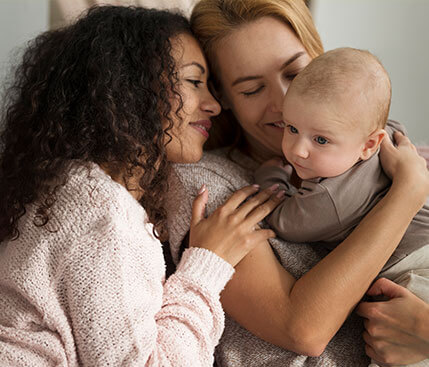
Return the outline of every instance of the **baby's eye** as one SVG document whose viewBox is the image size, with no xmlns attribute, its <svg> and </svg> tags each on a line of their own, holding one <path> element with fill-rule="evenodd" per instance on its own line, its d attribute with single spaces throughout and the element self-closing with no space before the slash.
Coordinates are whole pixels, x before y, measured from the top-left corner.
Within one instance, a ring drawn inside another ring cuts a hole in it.
<svg viewBox="0 0 429 367">
<path fill-rule="evenodd" d="M 298 131 L 295 127 L 291 125 L 287 125 L 287 127 L 292 134 L 297 134 L 298 132 Z"/>
<path fill-rule="evenodd" d="M 324 145 L 328 143 L 328 140 L 326 138 L 319 136 L 315 138 L 316 142 L 321 145 Z"/>
</svg>

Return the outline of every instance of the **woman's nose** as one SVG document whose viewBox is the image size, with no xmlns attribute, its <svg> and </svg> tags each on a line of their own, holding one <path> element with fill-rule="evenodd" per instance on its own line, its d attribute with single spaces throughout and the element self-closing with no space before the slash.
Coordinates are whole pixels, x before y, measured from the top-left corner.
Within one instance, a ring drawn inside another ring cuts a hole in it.
<svg viewBox="0 0 429 367">
<path fill-rule="evenodd" d="M 283 105 L 283 101 L 288 88 L 288 84 L 287 86 L 285 82 L 279 82 L 278 84 L 273 90 L 271 94 L 271 111 L 277 113 L 282 113 Z"/>
<path fill-rule="evenodd" d="M 209 91 L 207 91 L 207 92 L 203 99 L 201 103 L 201 108 L 204 112 L 208 113 L 211 117 L 214 116 L 218 115 L 221 111 L 221 106 Z"/>
</svg>

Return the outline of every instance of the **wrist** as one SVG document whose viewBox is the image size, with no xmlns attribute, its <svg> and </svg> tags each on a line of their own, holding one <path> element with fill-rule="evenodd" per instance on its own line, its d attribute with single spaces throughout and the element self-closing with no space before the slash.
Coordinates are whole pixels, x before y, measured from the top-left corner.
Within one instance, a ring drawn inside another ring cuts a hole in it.
<svg viewBox="0 0 429 367">
<path fill-rule="evenodd" d="M 402 176 L 393 179 L 391 187 L 388 194 L 395 197 L 399 200 L 406 202 L 409 208 L 417 213 L 425 203 L 427 198 L 427 191 L 425 185 L 419 185 L 414 182 L 407 177 Z"/>
<path fill-rule="evenodd" d="M 416 333 L 417 337 L 422 341 L 423 348 L 422 346 L 423 351 L 425 351 L 425 357 L 429 359 L 429 304 L 428 304 L 423 301 L 421 302 L 425 305 L 424 306 L 418 316 L 418 321 L 416 325 Z"/>
</svg>

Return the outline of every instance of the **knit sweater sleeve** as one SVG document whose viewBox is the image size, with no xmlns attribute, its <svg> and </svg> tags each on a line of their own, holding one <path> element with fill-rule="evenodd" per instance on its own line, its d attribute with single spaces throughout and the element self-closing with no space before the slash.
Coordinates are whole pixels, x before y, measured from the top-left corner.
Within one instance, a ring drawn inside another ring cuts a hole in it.
<svg viewBox="0 0 429 367">
<path fill-rule="evenodd" d="M 161 244 L 152 236 L 151 225 L 139 221 L 146 218 L 144 211 L 127 210 L 127 200 L 112 193 L 104 204 L 103 214 L 94 220 L 85 235 L 80 236 L 67 255 L 67 260 L 57 277 L 62 285 L 62 292 L 66 298 L 65 303 L 72 326 L 78 357 L 81 366 L 212 366 L 214 349 L 223 331 L 224 317 L 218 295 L 232 275 L 233 269 L 229 264 L 208 250 L 193 248 L 186 251 L 175 273 L 165 283 L 165 267 L 162 257 Z"/>
<path fill-rule="evenodd" d="M 167 204 L 167 212 L 169 239 L 170 248 L 174 262 L 177 264 L 180 257 L 180 247 L 182 241 L 189 230 L 192 212 L 192 204 L 197 194 L 199 189 L 203 184 L 207 187 L 209 199 L 206 208 L 206 214 L 209 215 L 222 204 L 238 189 L 248 183 L 244 181 L 240 181 L 237 177 L 229 177 L 228 170 L 231 163 L 224 159 L 206 153 L 201 161 L 195 164 L 179 164 L 174 166 L 169 178 L 169 188 Z"/>
</svg>

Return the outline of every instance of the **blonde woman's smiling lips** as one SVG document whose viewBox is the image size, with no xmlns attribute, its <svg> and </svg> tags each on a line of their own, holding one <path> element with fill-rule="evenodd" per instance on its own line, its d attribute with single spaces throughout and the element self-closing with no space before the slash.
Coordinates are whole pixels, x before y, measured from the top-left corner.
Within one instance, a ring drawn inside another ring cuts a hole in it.
<svg viewBox="0 0 429 367">
<path fill-rule="evenodd" d="M 209 133 L 208 132 L 210 129 L 212 125 L 211 121 L 209 120 L 200 120 L 198 121 L 189 123 L 190 125 L 204 136 L 207 138 L 209 137 Z"/>
<path fill-rule="evenodd" d="M 277 129 L 282 130 L 285 128 L 285 124 L 284 121 L 278 120 L 280 121 L 271 122 L 264 124 L 266 125 L 273 128 Z"/>
</svg>

